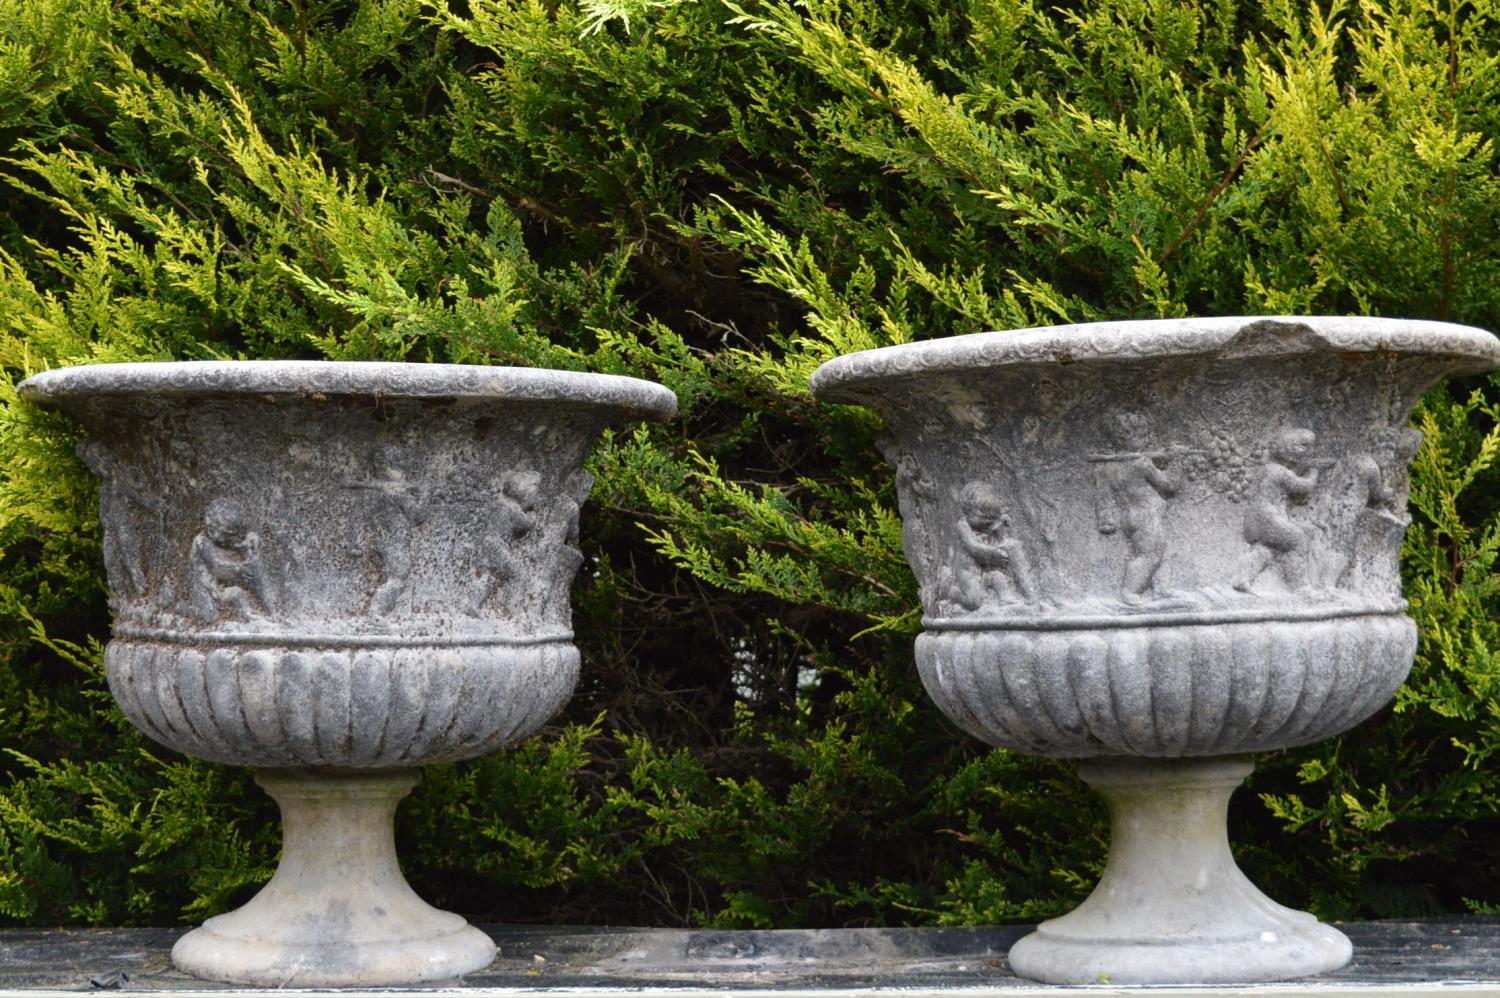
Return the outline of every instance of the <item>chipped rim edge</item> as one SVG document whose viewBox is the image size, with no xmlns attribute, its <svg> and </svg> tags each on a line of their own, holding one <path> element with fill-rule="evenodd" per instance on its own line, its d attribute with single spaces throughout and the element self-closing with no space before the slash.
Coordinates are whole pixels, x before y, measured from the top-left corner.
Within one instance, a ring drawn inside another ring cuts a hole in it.
<svg viewBox="0 0 1500 998">
<path fill-rule="evenodd" d="M 1305 354 L 1318 350 L 1353 353 L 1387 353 L 1454 358 L 1457 372 L 1480 372 L 1500 365 L 1500 339 L 1480 328 L 1427 320 L 1363 317 L 1298 316 L 1239 316 L 1088 323 L 977 333 L 878 348 L 840 356 L 822 364 L 809 379 L 813 396 L 833 401 L 852 400 L 863 386 L 886 379 L 970 371 L 1009 366 L 1138 361 L 1174 357 L 1263 357 Z M 1237 343 L 1241 335 L 1257 327 L 1302 333 L 1281 342 Z"/>
</svg>

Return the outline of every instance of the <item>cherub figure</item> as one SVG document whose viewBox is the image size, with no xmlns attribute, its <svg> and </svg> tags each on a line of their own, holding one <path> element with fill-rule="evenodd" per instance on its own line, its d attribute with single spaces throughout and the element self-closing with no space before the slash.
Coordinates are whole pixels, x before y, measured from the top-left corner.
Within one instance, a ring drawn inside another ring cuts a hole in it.
<svg viewBox="0 0 1500 998">
<path fill-rule="evenodd" d="M 98 440 L 83 439 L 75 446 L 78 457 L 99 480 L 100 520 L 103 530 L 103 554 L 108 584 L 112 597 L 134 597 L 142 595 L 147 587 L 142 555 L 142 543 L 137 530 L 137 508 L 152 512 L 157 508 L 134 475 L 112 455 L 108 447 Z"/>
<path fill-rule="evenodd" d="M 259 534 L 250 529 L 248 515 L 236 500 L 221 498 L 210 503 L 204 513 L 203 528 L 193 539 L 190 549 L 190 603 L 195 614 L 206 621 L 226 616 L 240 620 L 270 615 L 274 610 L 269 581 L 262 557 Z"/>
<path fill-rule="evenodd" d="M 1363 455 L 1356 460 L 1355 467 L 1364 489 L 1366 508 L 1404 526 L 1410 521 L 1405 506 L 1410 463 L 1417 453 L 1423 438 L 1421 431 L 1408 427 L 1400 427 L 1382 437 L 1375 453 Z"/>
<path fill-rule="evenodd" d="M 1321 469 L 1329 463 L 1312 457 L 1317 436 L 1309 429 L 1291 428 L 1282 431 L 1274 442 L 1250 497 L 1243 527 L 1243 537 L 1252 545 L 1233 586 L 1239 591 L 1249 592 L 1259 575 L 1273 564 L 1278 566 L 1287 588 L 1294 591 L 1307 588 L 1309 581 L 1306 555 L 1309 544 L 1309 531 L 1291 517 L 1290 505 L 1306 503 L 1316 487 Z"/>
<path fill-rule="evenodd" d="M 1399 592 L 1399 553 L 1401 538 L 1410 521 L 1406 506 L 1410 463 L 1420 446 L 1423 434 L 1414 428 L 1400 427 L 1382 434 L 1373 453 L 1361 455 L 1353 461 L 1357 507 L 1353 528 L 1352 557 L 1339 578 L 1338 583 L 1370 592 Z"/>
<path fill-rule="evenodd" d="M 912 452 L 901 446 L 894 438 L 884 437 L 875 441 L 885 457 L 894 465 L 897 494 L 901 513 L 903 549 L 908 562 L 918 577 L 920 598 L 925 605 L 931 605 L 930 600 L 934 562 L 928 516 L 937 492 Z"/>
<path fill-rule="evenodd" d="M 997 489 L 986 483 L 975 481 L 964 485 L 958 496 L 961 515 L 957 527 L 960 548 L 955 554 L 957 602 L 969 611 L 1023 601 L 1032 604 L 1037 598 L 1030 562 L 1022 542 L 1009 535 L 1010 519 Z"/>
<path fill-rule="evenodd" d="M 501 479 L 496 512 L 491 528 L 481 539 L 476 567 L 477 579 L 472 589 L 466 610 L 472 616 L 478 616 L 497 589 L 517 575 L 517 561 L 514 551 L 516 544 L 538 526 L 537 508 L 540 500 L 541 474 L 533 470 L 509 471 Z"/>
<path fill-rule="evenodd" d="M 551 582 L 544 606 L 547 612 L 567 614 L 570 606 L 569 592 L 574 578 L 586 559 L 579 547 L 579 520 L 581 507 L 592 488 L 593 478 L 587 472 L 579 471 L 568 477 L 564 491 L 549 510 L 543 529 Z"/>
<path fill-rule="evenodd" d="M 1101 534 L 1119 534 L 1126 542 L 1128 556 L 1120 589 L 1126 603 L 1137 604 L 1144 602 L 1153 588 L 1154 578 L 1164 559 L 1167 543 L 1165 520 L 1168 500 L 1179 492 L 1184 481 L 1181 463 L 1175 460 L 1178 450 L 1150 451 L 1150 428 L 1145 417 L 1138 412 L 1120 411 L 1108 426 L 1120 451 L 1096 457 L 1096 480 L 1101 490 L 1096 523 Z"/>
<path fill-rule="evenodd" d="M 369 490 L 374 496 L 367 532 L 369 552 L 376 566 L 381 581 L 371 598 L 370 611 L 374 616 L 383 617 L 391 614 L 408 590 L 415 528 L 427 519 L 426 497 L 420 485 L 408 477 L 402 450 L 394 445 L 383 445 L 375 450 L 371 479 L 349 483 L 350 487 Z"/>
</svg>

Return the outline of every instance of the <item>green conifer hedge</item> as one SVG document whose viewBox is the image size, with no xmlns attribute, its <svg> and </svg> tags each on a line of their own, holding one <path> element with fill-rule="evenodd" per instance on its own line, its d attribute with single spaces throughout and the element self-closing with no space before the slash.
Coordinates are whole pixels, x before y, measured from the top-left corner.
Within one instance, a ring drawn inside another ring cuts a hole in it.
<svg viewBox="0 0 1500 998">
<path fill-rule="evenodd" d="M 1065 766 L 984 749 L 939 717 L 914 678 L 915 585 L 903 561 L 890 472 L 875 452 L 870 414 L 812 403 L 805 380 L 817 363 L 844 351 L 970 331 L 1106 318 L 1277 312 L 1408 314 L 1500 328 L 1500 2 L 1472 0 L 0 0 L 0 857 L 0 922 L 156 924 L 197 919 L 243 901 L 269 875 L 278 847 L 274 808 L 243 772 L 176 757 L 126 725 L 101 680 L 107 630 L 94 485 L 71 454 L 77 428 L 15 399 L 17 380 L 62 363 L 205 357 L 318 357 L 538 365 L 626 373 L 663 381 L 683 399 L 677 423 L 615 434 L 592 461 L 599 482 L 584 514 L 589 567 L 574 590 L 586 674 L 564 717 L 517 751 L 431 771 L 398 818 L 410 878 L 425 897 L 478 919 L 762 926 L 1022 921 L 1073 905 L 1099 871 L 1104 815 Z M 1404 571 L 1423 637 L 1414 675 L 1392 708 L 1340 740 L 1265 759 L 1231 814 L 1243 864 L 1275 897 L 1333 918 L 1486 909 L 1499 903 L 1500 700 L 1498 390 L 1483 379 L 1427 399 Z"/>
</svg>

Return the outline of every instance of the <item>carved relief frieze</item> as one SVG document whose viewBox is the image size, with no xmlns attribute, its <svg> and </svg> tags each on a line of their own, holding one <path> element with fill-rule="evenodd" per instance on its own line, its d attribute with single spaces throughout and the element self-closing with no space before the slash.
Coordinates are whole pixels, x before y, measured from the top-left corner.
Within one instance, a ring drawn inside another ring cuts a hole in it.
<svg viewBox="0 0 1500 998">
<path fill-rule="evenodd" d="M 534 470 L 511 470 L 501 476 L 490 521 L 478 545 L 475 568 L 476 579 L 471 589 L 466 609 L 471 616 L 480 616 L 499 594 L 503 606 L 515 606 L 517 582 L 524 584 L 527 575 L 526 559 L 517 550 L 522 541 L 536 530 L 538 522 L 538 506 L 541 499 L 541 475 Z"/>
<path fill-rule="evenodd" d="M 100 521 L 104 528 L 103 551 L 107 582 L 116 605 L 145 596 L 148 585 L 144 534 L 148 536 L 159 522 L 162 510 L 162 498 L 151 490 L 141 470 L 118 460 L 104 443 L 96 439 L 82 439 L 75 450 L 83 463 L 99 479 Z"/>
<path fill-rule="evenodd" d="M 189 559 L 189 607 L 200 620 L 214 623 L 244 621 L 268 618 L 275 614 L 277 602 L 262 548 L 261 535 L 253 527 L 248 512 L 239 500 L 220 497 L 209 503 L 203 514 L 201 530 L 192 538 Z"/>
<path fill-rule="evenodd" d="M 957 496 L 958 517 L 955 526 L 956 542 L 951 554 L 952 574 L 946 589 L 947 602 L 961 611 L 991 613 L 1012 606 L 1038 604 L 1039 593 L 1030 557 L 1025 546 L 1011 531 L 1011 516 L 999 489 L 988 482 L 972 481 L 963 485 Z"/>
<path fill-rule="evenodd" d="M 368 603 L 368 611 L 377 618 L 390 616 L 409 593 L 415 531 L 427 520 L 428 497 L 426 488 L 410 467 L 411 457 L 404 449 L 392 444 L 383 444 L 375 448 L 368 476 L 347 481 L 345 486 L 360 493 L 364 516 L 360 519 L 361 542 L 376 581 Z"/>
<path fill-rule="evenodd" d="M 1286 589 L 1292 592 L 1308 589 L 1310 582 L 1308 558 L 1310 527 L 1294 515 L 1294 506 L 1306 506 L 1318 484 L 1320 472 L 1334 463 L 1332 459 L 1314 454 L 1317 438 L 1312 430 L 1293 426 L 1281 431 L 1273 441 L 1266 460 L 1255 473 L 1245 504 L 1242 535 L 1250 547 L 1234 575 L 1234 589 L 1250 593 L 1268 568 L 1278 573 Z"/>
<path fill-rule="evenodd" d="M 269 406 L 253 420 L 219 413 L 212 398 L 191 409 L 163 402 L 152 405 L 152 435 L 105 432 L 78 445 L 79 455 L 99 479 L 112 605 L 120 619 L 151 633 L 186 635 L 202 632 L 270 633 L 285 628 L 309 635 L 350 627 L 373 634 L 479 634 L 501 630 L 516 637 L 569 633 L 568 589 L 585 559 L 579 546 L 578 518 L 593 481 L 582 468 L 595 417 L 563 409 L 556 420 L 498 418 L 492 411 L 470 419 L 424 417 L 420 402 L 384 403 L 374 412 L 366 407 L 330 405 L 323 418 L 338 430 L 316 438 L 291 412 Z M 432 423 L 424 437 L 410 428 L 424 420 Z M 279 522 L 296 522 L 297 529 L 276 529 Z"/>
<path fill-rule="evenodd" d="M 1347 561 L 1338 580 L 1339 585 L 1355 590 L 1396 595 L 1400 591 L 1399 548 L 1410 520 L 1407 510 L 1410 465 L 1421 445 L 1422 433 L 1411 427 L 1393 427 L 1380 432 L 1372 452 L 1354 457 L 1353 520 Z"/>
<path fill-rule="evenodd" d="M 895 470 L 895 482 L 902 521 L 902 542 L 905 555 L 918 581 L 919 597 L 925 605 L 934 605 L 935 594 L 933 589 L 939 569 L 939 556 L 934 540 L 932 527 L 937 511 L 938 490 L 931 476 L 923 467 L 915 452 L 905 447 L 893 436 L 884 436 L 877 439 L 877 446 Z"/>
<path fill-rule="evenodd" d="M 569 615 L 569 592 L 574 578 L 586 559 L 580 548 L 579 523 L 581 509 L 592 488 L 593 478 L 589 473 L 579 470 L 567 475 L 560 492 L 547 512 L 543 527 L 543 545 L 540 577 L 544 580 L 538 612 L 543 618 L 559 625 L 567 626 Z"/>
<path fill-rule="evenodd" d="M 1120 585 L 1122 600 L 1137 605 L 1155 601 L 1154 581 L 1168 550 L 1166 515 L 1169 503 L 1182 490 L 1185 478 L 1187 449 L 1177 446 L 1155 451 L 1149 423 L 1141 413 L 1126 409 L 1115 413 L 1108 421 L 1115 450 L 1089 456 L 1095 468 L 1096 522 L 1100 534 L 1120 536 L 1127 548 L 1127 557 Z"/>
<path fill-rule="evenodd" d="M 1289 366 L 1245 383 L 1209 370 L 1199 381 L 1165 369 L 1132 379 L 1150 388 L 1148 405 L 1105 404 L 1119 393 L 1118 375 L 1104 367 L 1077 376 L 1075 400 L 1064 399 L 1057 372 L 1018 372 L 992 385 L 955 376 L 921 392 L 899 382 L 879 401 L 892 431 L 877 442 L 894 469 L 905 553 L 916 577 L 929 619 L 1028 619 L 1041 614 L 1248 612 L 1296 605 L 1312 592 L 1346 606 L 1389 607 L 1398 591 L 1395 561 L 1405 523 L 1405 470 L 1420 434 L 1400 427 L 1380 429 L 1385 403 L 1369 381 L 1377 367 L 1356 364 L 1321 381 L 1322 373 Z M 1355 436 L 1328 422 L 1328 405 L 1367 411 L 1376 428 Z M 1262 414 L 1279 410 L 1293 414 L 1290 423 L 1269 424 Z"/>
</svg>

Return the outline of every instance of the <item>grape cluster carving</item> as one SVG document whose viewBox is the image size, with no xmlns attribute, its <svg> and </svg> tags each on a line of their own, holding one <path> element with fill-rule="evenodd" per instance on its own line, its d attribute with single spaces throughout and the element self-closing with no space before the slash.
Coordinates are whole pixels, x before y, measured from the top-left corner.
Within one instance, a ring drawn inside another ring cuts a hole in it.
<svg viewBox="0 0 1500 998">
<path fill-rule="evenodd" d="M 1247 498 L 1254 480 L 1253 470 L 1266 462 L 1268 454 L 1267 448 L 1261 444 L 1249 449 L 1242 448 L 1229 434 L 1222 431 L 1211 431 L 1204 439 L 1202 445 L 1184 456 L 1184 469 L 1188 481 L 1203 484 L 1214 491 L 1224 495 L 1233 502 L 1240 503 Z"/>
</svg>

